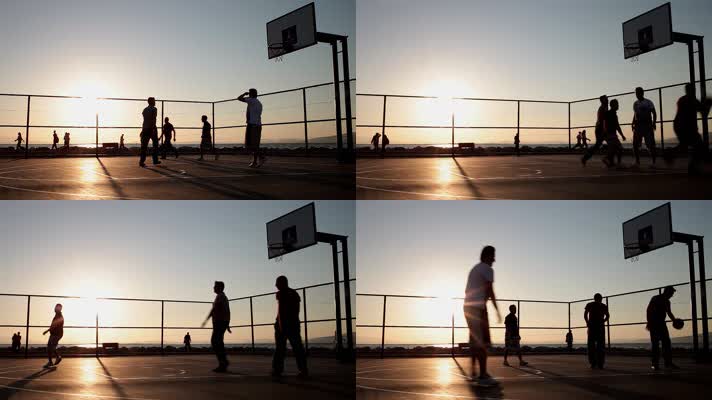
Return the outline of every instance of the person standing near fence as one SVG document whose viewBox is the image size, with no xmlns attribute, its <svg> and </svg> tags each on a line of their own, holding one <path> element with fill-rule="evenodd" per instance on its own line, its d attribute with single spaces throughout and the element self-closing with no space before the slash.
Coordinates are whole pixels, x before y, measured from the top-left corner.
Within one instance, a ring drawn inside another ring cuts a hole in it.
<svg viewBox="0 0 712 400">
<path fill-rule="evenodd" d="M 592 369 L 603 369 L 605 361 L 605 338 L 606 334 L 605 325 L 610 317 L 607 305 L 602 302 L 602 296 L 599 292 L 594 295 L 594 301 L 587 304 L 584 313 L 584 318 L 587 326 L 588 340 L 588 357 L 590 365 Z"/>
<path fill-rule="evenodd" d="M 376 132 L 373 136 L 371 140 L 371 145 L 373 146 L 373 150 L 376 151 L 378 151 L 380 147 L 380 140 L 381 134 L 378 132 Z"/>
<path fill-rule="evenodd" d="M 51 149 L 53 150 L 57 150 L 58 148 L 59 138 L 57 134 L 56 129 L 53 133 L 53 142 Z"/>
<path fill-rule="evenodd" d="M 298 377 L 305 378 L 308 374 L 306 355 L 300 332 L 300 323 L 299 316 L 301 299 L 298 293 L 293 289 L 288 286 L 288 279 L 284 276 L 279 276 L 276 280 L 275 286 L 278 290 L 276 297 L 278 304 L 278 312 L 274 327 L 275 329 L 275 345 L 276 349 L 274 354 L 272 366 L 272 376 L 279 377 L 283 373 L 284 367 L 284 361 L 286 354 L 286 344 L 288 340 L 293 350 L 299 371 Z"/>
<path fill-rule="evenodd" d="M 252 88 L 238 97 L 238 100 L 247 104 L 246 117 L 247 126 L 245 136 L 245 146 L 252 156 L 252 162 L 248 165 L 251 167 L 260 167 L 265 163 L 266 157 L 260 152 L 260 147 L 262 128 L 261 116 L 263 108 L 262 104 L 258 99 L 258 93 L 256 89 Z"/>
<path fill-rule="evenodd" d="M 204 152 L 213 150 L 212 135 L 211 136 L 212 127 L 206 115 L 203 115 L 201 118 L 203 125 L 201 137 L 200 150 L 200 154 L 199 161 L 204 161 Z M 219 154 L 215 153 L 215 160 L 218 160 L 218 155 Z"/>
<path fill-rule="evenodd" d="M 529 362 L 523 361 L 522 357 L 520 344 L 521 338 L 519 331 L 519 327 L 517 315 L 517 306 L 513 304 L 509 306 L 510 313 L 505 318 L 505 341 L 504 366 L 510 366 L 510 365 L 507 359 L 510 351 L 515 352 L 519 359 L 519 366 L 527 366 Z"/>
<path fill-rule="evenodd" d="M 154 165 L 158 165 L 162 163 L 158 160 L 158 145 L 157 120 L 157 109 L 155 106 L 156 101 L 154 97 L 148 97 L 148 106 L 142 111 L 143 121 L 142 130 L 140 136 L 141 146 L 139 167 L 145 167 L 145 161 L 147 157 L 149 140 L 152 142 L 152 160 Z"/>
<path fill-rule="evenodd" d="M 173 152 L 177 160 L 179 155 L 177 148 L 173 147 L 172 140 L 177 140 L 177 137 L 174 126 L 169 122 L 169 118 L 165 116 L 165 119 L 162 131 L 161 137 L 163 140 L 161 159 L 166 159 L 167 153 L 169 150 Z"/>
<path fill-rule="evenodd" d="M 209 319 L 212 319 L 213 329 L 211 339 L 211 344 L 219 364 L 213 371 L 219 373 L 227 372 L 227 367 L 229 364 L 224 343 L 224 336 L 226 331 L 232 333 L 229 326 L 230 318 L 230 312 L 229 301 L 224 292 L 225 287 L 224 282 L 219 281 L 215 281 L 214 290 L 216 297 L 214 301 L 210 312 L 200 327 L 204 327 Z"/>
<path fill-rule="evenodd" d="M 191 344 L 192 340 L 189 332 L 188 331 L 184 337 L 184 347 L 186 352 L 190 352 L 191 350 Z"/>
<path fill-rule="evenodd" d="M 604 123 L 606 115 L 608 108 L 609 101 L 607 95 L 603 95 L 599 97 L 600 105 L 597 111 L 597 116 L 595 128 L 595 142 L 593 146 L 586 151 L 581 160 L 584 167 L 589 159 L 593 157 L 600 148 L 605 138 Z"/>
<path fill-rule="evenodd" d="M 63 336 L 64 319 L 62 313 L 62 305 L 57 303 L 54 309 L 55 315 L 50 326 L 47 330 L 43 332 L 43 336 L 50 332 L 50 337 L 47 344 L 48 363 L 43 368 L 50 368 L 56 366 L 62 361 L 62 357 L 57 353 L 57 348 L 59 341 Z M 55 361 L 53 363 L 53 356 L 55 357 Z"/>
<path fill-rule="evenodd" d="M 656 154 L 655 133 L 657 121 L 657 113 L 653 102 L 644 97 L 644 89 L 638 86 L 635 91 L 637 100 L 633 104 L 634 114 L 634 118 L 632 123 L 633 135 L 633 148 L 635 159 L 635 164 L 640 166 L 640 148 L 644 142 L 651 156 L 653 165 L 656 163 Z"/>
<path fill-rule="evenodd" d="M 22 144 L 24 140 L 23 139 L 21 132 L 18 132 L 17 138 L 16 138 L 15 142 L 17 142 L 16 149 L 18 151 L 22 150 L 23 148 Z"/>
<path fill-rule="evenodd" d="M 69 132 L 65 132 L 65 134 L 63 138 L 64 142 L 64 148 L 65 150 L 69 150 L 70 148 L 70 134 Z"/>
<path fill-rule="evenodd" d="M 573 335 L 571 330 L 568 330 L 567 335 L 566 333 L 565 341 L 567 345 L 567 349 L 570 353 L 573 349 Z"/>
<path fill-rule="evenodd" d="M 667 286 L 661 294 L 652 297 L 646 310 L 647 320 L 646 328 L 650 334 L 652 353 L 652 370 L 659 370 L 660 344 L 662 344 L 662 350 L 665 369 L 678 369 L 679 367 L 672 363 L 672 354 L 670 337 L 666 322 L 666 316 L 669 316 L 672 321 L 676 319 L 671 310 L 671 305 L 670 301 L 676 290 L 673 286 Z"/>
</svg>

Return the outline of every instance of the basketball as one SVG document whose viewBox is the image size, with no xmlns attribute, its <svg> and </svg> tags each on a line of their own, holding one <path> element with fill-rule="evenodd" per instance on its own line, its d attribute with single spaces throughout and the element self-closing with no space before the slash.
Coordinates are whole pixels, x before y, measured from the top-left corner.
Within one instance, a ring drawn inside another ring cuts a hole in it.
<svg viewBox="0 0 712 400">
<path fill-rule="evenodd" d="M 677 319 L 673 320 L 673 327 L 678 330 L 681 330 L 684 326 L 684 321 L 681 319 Z"/>
</svg>

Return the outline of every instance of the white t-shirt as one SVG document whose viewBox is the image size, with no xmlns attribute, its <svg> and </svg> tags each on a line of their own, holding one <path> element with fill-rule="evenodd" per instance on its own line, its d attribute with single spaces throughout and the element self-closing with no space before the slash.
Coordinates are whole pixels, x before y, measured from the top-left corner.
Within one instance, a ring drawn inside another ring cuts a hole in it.
<svg viewBox="0 0 712 400">
<path fill-rule="evenodd" d="M 465 292 L 465 305 L 483 308 L 485 305 L 487 298 L 486 284 L 494 282 L 494 272 L 492 267 L 486 263 L 480 262 L 472 268 L 468 276 L 467 284 Z"/>
<path fill-rule="evenodd" d="M 633 106 L 634 110 L 635 117 L 637 122 L 652 124 L 652 113 L 656 110 L 653 102 L 648 99 L 644 98 L 644 99 L 635 101 Z"/>
<path fill-rule="evenodd" d="M 260 101 L 256 98 L 249 97 L 244 99 L 247 104 L 247 114 L 246 112 L 247 119 L 247 123 L 251 125 L 256 125 L 260 126 L 261 124 L 262 105 Z"/>
</svg>

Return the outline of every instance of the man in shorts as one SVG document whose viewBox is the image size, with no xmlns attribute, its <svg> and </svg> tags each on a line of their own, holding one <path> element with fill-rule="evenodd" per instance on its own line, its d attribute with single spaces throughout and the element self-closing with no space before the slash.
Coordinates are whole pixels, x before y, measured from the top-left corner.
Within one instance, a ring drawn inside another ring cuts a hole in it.
<svg viewBox="0 0 712 400">
<path fill-rule="evenodd" d="M 597 111 L 597 118 L 595 128 L 595 142 L 593 146 L 587 150 L 581 160 L 584 167 L 587 162 L 600 148 L 604 140 L 605 140 L 604 123 L 607 111 L 608 111 L 609 101 L 607 95 L 603 95 L 599 97 L 600 105 Z"/>
<path fill-rule="evenodd" d="M 139 167 L 145 167 L 145 161 L 147 157 L 149 140 L 152 142 L 152 156 L 153 164 L 157 165 L 161 164 L 158 158 L 158 137 L 156 121 L 157 119 L 157 109 L 155 106 L 156 100 L 152 97 L 148 97 L 148 106 L 142 111 L 143 121 L 142 130 L 140 136 L 141 146 Z"/>
<path fill-rule="evenodd" d="M 47 330 L 43 332 L 43 336 L 50 332 L 50 337 L 47 346 L 48 362 L 43 368 L 51 368 L 57 365 L 62 361 L 62 357 L 58 354 L 57 350 L 58 342 L 62 338 L 63 334 L 64 319 L 62 313 L 62 305 L 57 303 L 54 309 L 55 315 L 50 326 Z M 53 361 L 52 356 L 56 357 L 54 363 Z"/>
<path fill-rule="evenodd" d="M 261 117 L 263 108 L 261 103 L 257 98 L 259 93 L 253 88 L 238 97 L 238 100 L 247 104 L 246 118 L 247 124 L 245 138 L 245 147 L 253 156 L 252 162 L 248 165 L 251 167 L 261 167 L 267 158 L 260 152 L 260 146 L 262 126 Z"/>
<path fill-rule="evenodd" d="M 632 125 L 633 131 L 633 148 L 635 159 L 635 164 L 640 166 L 640 159 L 639 154 L 643 139 L 651 155 L 652 163 L 655 164 L 656 160 L 656 155 L 655 134 L 657 119 L 657 115 L 655 107 L 652 101 L 644 97 L 644 89 L 638 86 L 635 91 L 637 99 L 634 103 L 633 107 L 634 111 L 634 117 Z"/>
<path fill-rule="evenodd" d="M 514 352 L 519 357 L 519 366 L 527 366 L 529 362 L 523 361 L 521 352 L 520 343 L 521 338 L 519 333 L 519 329 L 516 306 L 513 304 L 509 306 L 510 313 L 505 318 L 505 341 L 504 366 L 510 366 L 507 359 L 508 355 L 510 351 Z"/>
<path fill-rule="evenodd" d="M 476 362 L 479 362 L 480 373 L 477 379 L 480 385 L 490 386 L 498 383 L 487 372 L 487 348 L 491 343 L 486 303 L 490 299 L 497 312 L 498 319 L 501 323 L 501 316 L 497 307 L 496 299 L 493 288 L 494 274 L 492 266 L 495 261 L 495 247 L 486 245 L 481 252 L 480 263 L 473 267 L 469 273 L 466 288 L 464 307 L 464 314 L 468 325 L 470 338 L 470 346 L 472 354 L 472 377 L 475 381 Z"/>
<path fill-rule="evenodd" d="M 605 360 L 605 325 L 610 317 L 607 305 L 602 302 L 602 296 L 599 292 L 594 295 L 594 301 L 587 304 L 585 308 L 584 316 L 588 329 L 588 357 L 591 368 L 603 369 Z"/>
<path fill-rule="evenodd" d="M 169 118 L 166 116 L 162 131 L 161 139 L 163 139 L 162 152 L 161 159 L 166 159 L 167 153 L 169 150 L 173 152 L 176 158 L 178 158 L 178 150 L 173 146 L 172 141 L 176 139 L 175 129 L 173 125 L 169 122 Z"/>
</svg>

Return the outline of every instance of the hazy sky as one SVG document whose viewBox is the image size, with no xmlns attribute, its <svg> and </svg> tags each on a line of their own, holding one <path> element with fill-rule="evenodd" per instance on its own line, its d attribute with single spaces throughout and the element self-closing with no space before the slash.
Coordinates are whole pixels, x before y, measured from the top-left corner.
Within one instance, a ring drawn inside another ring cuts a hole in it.
<svg viewBox="0 0 712 400">
<path fill-rule="evenodd" d="M 599 202 L 571 201 L 508 202 L 369 201 L 357 203 L 357 221 L 359 276 L 359 293 L 403 294 L 463 297 L 468 272 L 478 261 L 482 246 L 490 244 L 496 247 L 495 290 L 499 298 L 572 301 L 592 297 L 594 293 L 612 294 L 689 281 L 686 245 L 677 244 L 640 257 L 636 264 L 623 259 L 621 222 L 664 203 L 660 201 Z M 390 299 L 388 320 L 390 324 L 449 324 L 450 308 L 431 306 L 416 308 L 418 301 Z M 680 232 L 712 236 L 711 213 L 708 202 L 672 202 L 673 229 Z M 566 306 L 530 305 L 522 305 L 522 325 L 567 326 Z M 611 307 L 615 322 L 640 322 L 650 293 L 614 300 Z M 359 298 L 359 324 L 381 323 L 381 298 L 371 299 Z M 675 300 L 676 314 L 689 316 L 689 290 L 680 290 Z M 582 322 L 583 304 L 572 306 L 574 326 Z M 379 332 L 363 331 L 364 335 L 373 334 L 380 340 Z M 460 319 L 461 309 L 456 308 L 456 316 Z M 708 251 L 707 266 L 711 262 Z"/>
<path fill-rule="evenodd" d="M 7 202 L 0 211 L 0 217 L 7 233 L 0 245 L 3 256 L 3 278 L 0 282 L 0 293 L 71 295 L 213 301 L 212 285 L 215 280 L 224 280 L 229 298 L 274 292 L 274 278 L 283 274 L 289 277 L 292 288 L 334 281 L 330 246 L 321 244 L 284 257 L 280 264 L 267 259 L 265 223 L 307 203 L 298 201 L 155 202 L 103 203 L 57 201 L 53 202 Z M 317 228 L 321 231 L 349 236 L 351 245 L 355 248 L 355 210 L 353 202 L 316 202 Z M 126 324 L 160 324 L 160 306 L 148 303 L 121 303 L 112 317 L 102 314 L 103 323 Z M 333 286 L 309 291 L 310 319 L 333 318 Z M 194 326 L 200 323 L 209 309 L 209 305 L 187 306 L 171 306 L 167 325 L 186 324 Z M 3 323 L 24 323 L 25 299 L 0 298 L 4 306 Z M 274 319 L 275 302 L 271 295 L 255 302 L 256 316 L 263 323 Z M 32 323 L 46 323 L 55 300 L 34 299 Z M 87 313 L 84 307 L 66 307 L 68 324 L 93 323 L 93 313 Z M 249 323 L 249 309 L 246 302 L 232 304 L 234 321 Z M 356 276 L 355 251 L 350 254 L 352 278 Z"/>
</svg>

